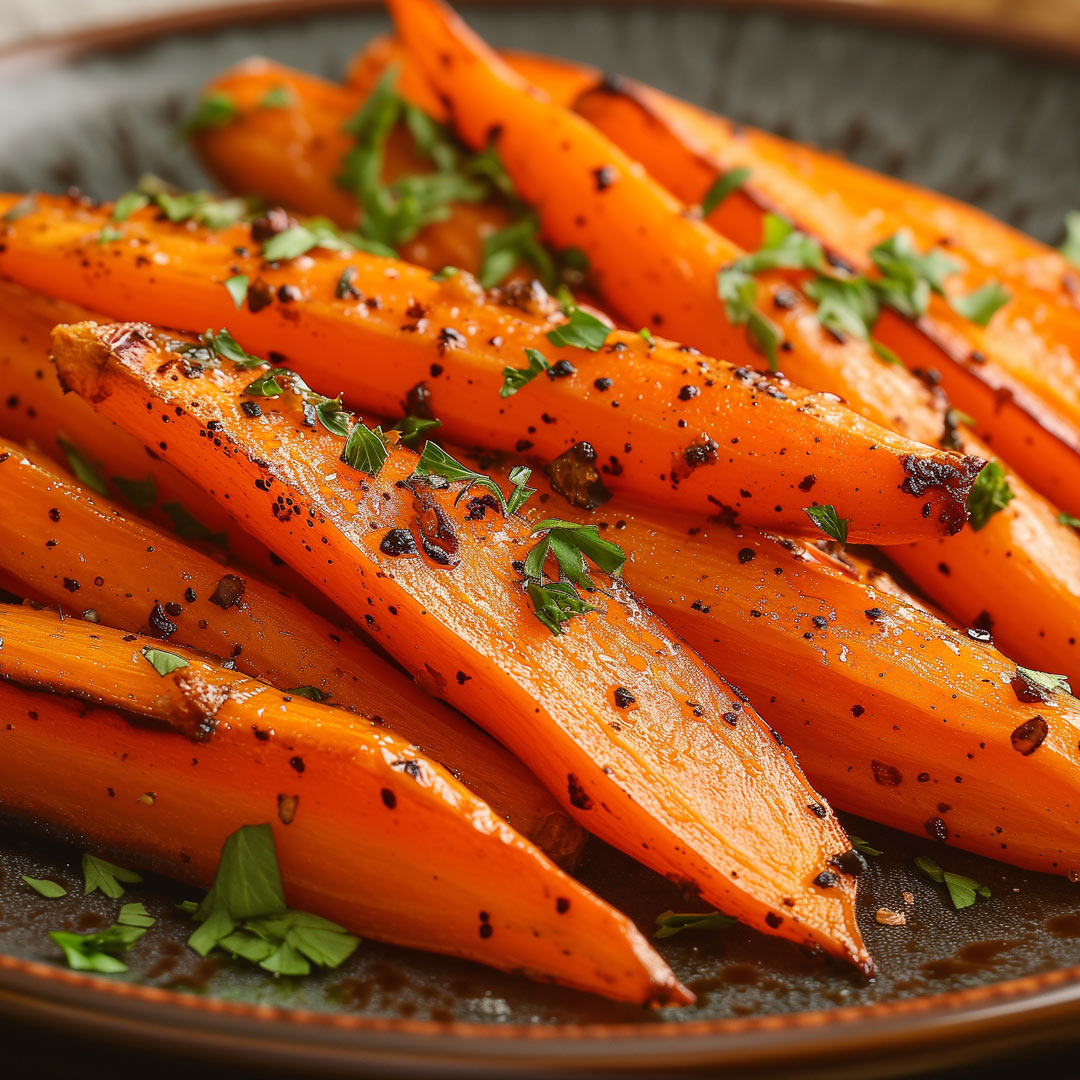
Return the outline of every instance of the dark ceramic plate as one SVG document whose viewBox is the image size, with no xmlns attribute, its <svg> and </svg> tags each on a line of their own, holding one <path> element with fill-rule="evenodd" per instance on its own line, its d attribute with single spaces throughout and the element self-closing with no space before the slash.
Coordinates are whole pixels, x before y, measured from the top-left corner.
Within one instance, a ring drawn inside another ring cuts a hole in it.
<svg viewBox="0 0 1080 1080">
<path fill-rule="evenodd" d="M 103 927 L 116 904 L 79 896 L 78 852 L 11 825 L 0 834 L 0 1007 L 79 1030 L 268 1066 L 337 1070 L 521 1073 L 601 1067 L 669 1072 L 679 1066 L 718 1066 L 783 1075 L 874 1071 L 884 1076 L 986 1057 L 1022 1041 L 1065 1033 L 1080 1017 L 1080 886 L 949 851 L 948 866 L 990 885 L 994 896 L 961 913 L 913 867 L 926 842 L 855 820 L 851 828 L 883 851 L 860 884 L 861 921 L 881 973 L 872 984 L 786 944 L 738 929 L 662 942 L 661 951 L 700 998 L 696 1007 L 653 1014 L 513 978 L 468 964 L 368 943 L 339 971 L 302 980 L 272 978 L 228 962 L 202 961 L 182 945 L 187 929 L 173 909 L 182 892 L 165 881 L 149 882 L 135 893 L 161 921 L 130 955 L 131 977 L 95 980 L 60 968 L 45 931 Z M 757 10 L 641 4 L 625 7 L 579 4 L 475 11 L 475 25 L 496 43 L 562 54 L 633 74 L 750 123 L 806 139 L 969 199 L 1043 238 L 1055 241 L 1063 213 L 1075 203 L 1080 166 L 1080 102 L 1080 70 L 973 45 Z M 76 43 L 0 56 L 0 189 L 79 187 L 98 197 L 114 196 L 147 170 L 189 187 L 206 180 L 170 134 L 205 77 L 253 52 L 336 77 L 355 48 L 387 25 L 381 13 L 362 11 L 240 24 L 219 17 L 213 27 L 151 36 L 119 48 L 103 43 L 80 53 Z M 674 888 L 597 842 L 589 848 L 580 876 L 647 929 L 657 912 L 689 903 Z M 45 902 L 20 883 L 23 874 L 56 879 L 73 889 L 66 899 Z M 874 918 L 880 906 L 906 913 L 905 926 L 882 926 Z"/>
</svg>

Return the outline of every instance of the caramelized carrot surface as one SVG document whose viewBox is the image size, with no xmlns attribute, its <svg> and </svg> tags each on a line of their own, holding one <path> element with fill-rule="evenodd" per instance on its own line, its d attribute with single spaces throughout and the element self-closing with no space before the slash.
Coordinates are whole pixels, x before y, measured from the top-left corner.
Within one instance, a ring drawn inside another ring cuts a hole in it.
<svg viewBox="0 0 1080 1080">
<path fill-rule="evenodd" d="M 613 330 L 599 351 L 551 343 L 546 335 L 560 319 L 557 309 L 516 288 L 486 297 L 467 274 L 439 280 L 413 266 L 373 256 L 323 252 L 274 266 L 254 255 L 251 228 L 239 225 L 216 232 L 157 222 L 149 207 L 123 223 L 121 238 L 105 244 L 98 242 L 111 211 L 39 195 L 37 208 L 7 226 L 0 256 L 0 271 L 28 286 L 49 289 L 75 302 L 92 303 L 116 318 L 148 318 L 169 326 L 229 327 L 247 349 L 294 368 L 329 394 L 343 389 L 348 404 L 385 416 L 399 415 L 410 392 L 422 393 L 452 439 L 551 460 L 584 438 L 620 466 L 610 483 L 631 498 L 667 508 L 735 514 L 740 521 L 813 536 L 817 531 L 803 508 L 828 503 L 847 521 L 849 539 L 888 544 L 957 532 L 966 520 L 965 500 L 983 461 L 910 441 L 863 420 L 829 395 L 808 393 L 777 376 L 714 361 L 667 342 Z M 551 366 L 506 398 L 504 369 L 524 370 L 530 361 L 525 349 L 536 349 Z M 237 309 L 223 282 L 240 273 L 250 278 L 247 303 Z M 351 293 L 336 297 L 345 271 Z"/>
<path fill-rule="evenodd" d="M 495 812 L 561 863 L 573 864 L 583 845 L 583 833 L 521 763 L 467 720 L 427 694 L 348 632 L 315 615 L 287 593 L 235 566 L 221 563 L 125 515 L 116 505 L 60 476 L 40 456 L 0 438 L 0 496 L 8 512 L 0 520 L 0 560 L 9 590 L 48 603 L 89 621 L 159 638 L 164 649 L 178 643 L 230 661 L 238 670 L 276 686 L 357 711 L 419 747 L 490 804 Z"/>
<path fill-rule="evenodd" d="M 841 263 L 861 272 L 873 269 L 869 250 L 906 228 L 922 249 L 940 247 L 958 268 L 944 279 L 945 296 L 930 295 L 928 314 L 915 324 L 886 308 L 873 333 L 913 370 L 939 372 L 941 385 L 955 404 L 974 418 L 977 432 L 1047 496 L 1074 511 L 1080 505 L 1080 369 L 1075 358 L 1080 340 L 1080 311 L 1071 299 L 1064 305 L 1006 275 L 1010 288 L 1007 301 L 984 328 L 955 311 L 948 303 L 1002 277 L 969 258 L 950 232 L 940 232 L 913 220 L 924 203 L 952 203 L 926 192 L 914 204 L 901 208 L 895 193 L 881 205 L 876 196 L 895 182 L 879 177 L 858 188 L 866 172 L 801 147 L 732 125 L 629 80 L 605 80 L 584 93 L 576 103 L 577 110 L 686 204 L 700 205 L 718 178 L 734 169 L 748 170 L 742 182 L 710 212 L 707 222 L 735 243 L 755 250 L 762 241 L 764 216 L 775 211 L 824 242 Z M 791 377 L 808 382 L 800 368 L 787 364 Z"/>
<path fill-rule="evenodd" d="M 343 463 L 343 441 L 328 431 L 304 427 L 292 397 L 267 399 L 258 418 L 243 410 L 249 373 L 218 369 L 201 378 L 184 378 L 185 360 L 163 344 L 167 336 L 136 325 L 58 327 L 53 350 L 63 382 L 140 437 L 154 437 L 163 416 L 169 416 L 166 454 L 258 535 L 278 539 L 293 565 L 355 612 L 370 615 L 369 630 L 409 670 L 425 673 L 445 697 L 498 737 L 527 764 L 585 827 L 665 875 L 692 884 L 709 902 L 763 930 L 820 947 L 865 967 L 869 964 L 854 917 L 854 880 L 839 871 L 825 888 L 814 881 L 850 848 L 840 825 L 751 708 L 625 590 L 618 579 L 599 574 L 603 588 L 586 594 L 592 607 L 549 630 L 532 608 L 539 594 L 525 588 L 523 563 L 538 540 L 520 520 L 502 515 L 497 501 L 428 482 L 416 473 L 421 458 L 387 440 L 385 454 Z M 374 446 L 353 432 L 355 445 Z"/>
<path fill-rule="evenodd" d="M 158 641 L 42 612 L 0 607 L 0 695 L 6 720 L 0 735 L 0 804 L 124 854 L 124 858 L 208 888 L 225 838 L 242 824 L 272 823 L 287 901 L 373 938 L 461 957 L 623 1000 L 646 1003 L 687 1003 L 692 998 L 630 921 L 563 873 L 447 772 L 405 741 L 365 721 L 209 663 L 198 654 Z M 89 710 L 76 706 L 72 697 L 92 703 Z"/>
</svg>

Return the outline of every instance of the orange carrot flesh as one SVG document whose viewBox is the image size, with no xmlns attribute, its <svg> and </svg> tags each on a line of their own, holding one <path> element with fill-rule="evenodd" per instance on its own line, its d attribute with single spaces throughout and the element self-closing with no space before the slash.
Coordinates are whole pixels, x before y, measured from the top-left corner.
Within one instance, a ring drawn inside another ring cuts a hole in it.
<svg viewBox="0 0 1080 1080">
<path fill-rule="evenodd" d="M 53 348 L 63 382 L 140 437 L 154 436 L 162 414 L 171 416 L 166 454 L 216 498 L 258 535 L 279 537 L 295 567 L 355 610 L 371 613 L 375 638 L 409 670 L 426 671 L 447 697 L 517 754 L 585 827 L 665 875 L 693 884 L 707 900 L 757 927 L 868 965 L 853 913 L 854 880 L 842 877 L 829 889 L 812 884 L 832 859 L 849 848 L 842 830 L 755 713 L 612 579 L 610 589 L 587 594 L 598 610 L 571 619 L 556 636 L 531 611 L 517 563 L 536 542 L 522 522 L 465 502 L 455 505 L 455 494 L 412 479 L 419 457 L 391 445 L 375 477 L 341 463 L 342 440 L 299 423 L 292 404 L 272 398 L 255 420 L 241 410 L 248 373 L 214 372 L 212 379 L 183 380 L 174 370 L 180 360 L 155 342 L 146 327 L 86 325 L 56 329 Z M 397 544 L 394 530 L 407 530 L 415 555 Z M 221 424 L 217 440 L 205 438 L 209 423 Z"/>
<path fill-rule="evenodd" d="M 691 996 L 628 920 L 568 877 L 439 766 L 394 735 L 329 707 L 278 691 L 170 645 L 169 654 L 185 665 L 162 676 L 149 659 L 162 642 L 43 613 L 0 607 L 0 698 L 6 706 L 0 760 L 0 801 L 6 810 L 31 815 L 164 872 L 205 887 L 212 880 L 221 843 L 240 825 L 267 822 L 273 827 L 288 902 L 373 938 L 461 957 L 628 1001 L 686 1003 Z M 12 683 L 82 698 L 106 708 L 80 709 L 62 697 L 16 688 Z"/>
<path fill-rule="evenodd" d="M 1080 312 L 1064 312 L 1043 294 L 1018 287 L 986 328 L 960 316 L 942 296 L 931 296 L 928 315 L 915 325 L 886 308 L 875 328 L 875 337 L 895 352 L 912 370 L 937 370 L 943 388 L 955 404 L 976 419 L 977 431 L 1046 495 L 1067 508 L 1080 506 L 1080 375 L 1071 350 L 1080 342 Z M 802 168 L 802 148 L 777 149 L 777 145 L 709 114 L 699 113 L 653 89 L 626 80 L 595 86 L 580 97 L 575 108 L 685 203 L 700 204 L 718 176 L 734 168 L 749 169 L 749 176 L 709 214 L 708 222 L 731 241 L 754 249 L 760 244 L 765 214 L 779 212 L 822 241 L 847 264 L 860 271 L 871 269 L 870 248 L 909 224 L 905 216 L 876 206 L 864 191 L 853 203 L 848 196 L 855 182 L 838 191 L 815 184 L 816 168 Z M 970 263 L 944 282 L 947 293 L 954 298 L 986 285 L 994 275 Z M 817 388 L 830 388 L 828 383 L 811 383 L 795 361 L 786 365 L 791 377 Z M 918 234 L 923 247 L 937 246 L 949 233 Z M 859 222 L 875 221 L 872 237 L 863 236 Z M 947 253 L 957 254 L 950 241 Z"/>
<path fill-rule="evenodd" d="M 560 863 L 573 864 L 581 850 L 584 834 L 521 763 L 467 720 L 421 691 L 413 682 L 347 632 L 316 615 L 279 588 L 235 566 L 224 565 L 125 515 L 115 505 L 59 476 L 38 455 L 0 438 L 0 495 L 9 511 L 0 522 L 0 560 L 9 588 L 97 623 L 160 638 L 164 649 L 175 643 L 228 659 L 241 671 L 286 691 L 297 687 L 376 720 L 446 767 L 514 827 Z"/>
<path fill-rule="evenodd" d="M 1015 661 L 899 598 L 870 585 L 804 543 L 711 524 L 701 530 L 674 519 L 640 516 L 612 502 L 589 514 L 554 498 L 541 502 L 543 512 L 599 524 L 603 536 L 617 536 L 631 556 L 624 575 L 646 604 L 712 664 L 729 664 L 736 656 L 738 684 L 754 702 L 768 702 L 768 719 L 797 756 L 808 777 L 841 808 L 893 827 L 1032 869 L 1062 874 L 1080 870 L 1080 825 L 1076 797 L 1080 771 L 1076 748 L 1080 733 L 1080 702 L 1066 693 L 1044 693 L 1020 676 Z M 1037 622 L 1021 629 L 1034 638 Z"/>
<path fill-rule="evenodd" d="M 548 241 L 559 247 L 576 246 L 586 252 L 598 288 L 606 302 L 632 324 L 643 325 L 734 362 L 764 367 L 765 360 L 751 342 L 746 326 L 730 323 L 717 288 L 716 273 L 745 253 L 693 215 L 640 166 L 581 117 L 545 99 L 479 41 L 443 5 L 425 0 L 403 0 L 390 5 L 397 15 L 399 33 L 436 90 L 451 102 L 455 128 L 468 145 L 484 145 L 491 130 L 499 133 L 496 146 L 523 199 L 535 206 Z M 939 429 L 930 397 L 875 356 L 869 344 L 853 338 L 839 341 L 819 324 L 814 307 L 791 288 L 791 273 L 776 271 L 754 275 L 758 288 L 757 310 L 777 326 L 785 339 L 778 354 L 778 366 L 803 385 L 828 388 L 847 400 L 860 402 L 859 411 L 874 423 L 897 427 L 911 438 L 925 440 Z"/>
<path fill-rule="evenodd" d="M 817 533 L 803 507 L 830 503 L 847 522 L 850 540 L 896 543 L 956 532 L 966 520 L 965 499 L 983 462 L 909 441 L 864 420 L 828 395 L 810 394 L 775 377 L 701 357 L 668 343 L 613 330 L 599 352 L 549 343 L 549 317 L 520 311 L 517 291 L 486 298 L 466 274 L 439 281 L 411 265 L 365 255 L 319 254 L 276 267 L 235 251 L 252 244 L 249 228 L 237 226 L 214 233 L 156 222 L 148 209 L 125 221 L 123 239 L 104 246 L 96 239 L 110 212 L 38 196 L 38 208 L 6 227 L 0 270 L 30 287 L 47 288 L 77 302 L 92 302 L 115 318 L 147 317 L 163 325 L 229 327 L 250 351 L 278 355 L 315 385 L 344 392 L 347 403 L 381 415 L 397 415 L 409 391 L 423 382 L 448 438 L 551 460 L 584 438 L 623 467 L 610 483 L 637 501 L 698 512 L 721 508 L 744 521 L 806 536 Z M 240 272 L 276 295 L 285 284 L 300 298 L 237 309 L 222 282 Z M 504 366 L 527 367 L 525 347 L 541 351 L 557 377 L 538 377 L 510 397 L 500 398 Z M 337 299 L 334 293 L 346 267 L 361 299 Z"/>
</svg>

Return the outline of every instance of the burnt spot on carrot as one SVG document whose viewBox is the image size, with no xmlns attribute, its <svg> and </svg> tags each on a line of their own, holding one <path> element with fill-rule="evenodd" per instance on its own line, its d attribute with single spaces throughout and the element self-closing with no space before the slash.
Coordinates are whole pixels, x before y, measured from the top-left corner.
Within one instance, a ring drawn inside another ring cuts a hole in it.
<svg viewBox="0 0 1080 1080">
<path fill-rule="evenodd" d="M 417 546 L 411 532 L 407 529 L 395 528 L 387 532 L 380 543 L 380 550 L 383 554 L 394 557 L 417 554 Z"/>
<path fill-rule="evenodd" d="M 928 836 L 944 844 L 948 839 L 949 834 L 948 827 L 945 822 L 941 817 L 934 817 L 927 820 L 924 824 L 924 828 Z"/>
<path fill-rule="evenodd" d="M 569 773 L 567 779 L 569 801 L 574 808 L 581 810 L 589 810 L 593 808 L 593 801 L 575 774 Z"/>
<path fill-rule="evenodd" d="M 968 519 L 967 501 L 971 488 L 986 462 L 979 458 L 969 457 L 943 451 L 930 457 L 906 455 L 900 459 L 906 477 L 900 485 L 900 490 L 917 498 L 930 494 L 935 497 L 939 510 L 939 518 L 948 536 L 960 531 Z M 923 516 L 928 516 L 931 503 L 927 503 Z"/>
<path fill-rule="evenodd" d="M 245 592 L 246 584 L 243 578 L 234 574 L 226 574 L 219 580 L 213 594 L 209 598 L 210 602 L 224 610 L 239 605 Z"/>
<path fill-rule="evenodd" d="M 604 484 L 597 463 L 597 453 L 593 446 L 585 441 L 579 441 L 546 466 L 544 470 L 551 482 L 552 488 L 572 505 L 591 510 L 606 503 L 611 497 L 611 493 Z"/>
<path fill-rule="evenodd" d="M 395 793 L 389 788 L 384 787 L 381 791 L 381 798 L 383 803 L 386 808 L 392 810 L 396 808 L 397 804 L 397 799 Z"/>
<path fill-rule="evenodd" d="M 1036 715 L 1016 728 L 1012 733 L 1010 737 L 1013 749 L 1024 756 L 1028 756 L 1035 752 L 1043 743 L 1049 732 L 1047 721 L 1040 715 Z"/>
<path fill-rule="evenodd" d="M 874 758 L 871 762 L 871 769 L 875 782 L 881 786 L 894 787 L 900 785 L 903 779 L 901 770 L 895 766 L 878 760 Z"/>
<path fill-rule="evenodd" d="M 160 603 L 155 603 L 148 619 L 148 624 L 151 632 L 155 637 L 168 638 L 177 631 L 177 624 L 170 619 Z"/>
</svg>

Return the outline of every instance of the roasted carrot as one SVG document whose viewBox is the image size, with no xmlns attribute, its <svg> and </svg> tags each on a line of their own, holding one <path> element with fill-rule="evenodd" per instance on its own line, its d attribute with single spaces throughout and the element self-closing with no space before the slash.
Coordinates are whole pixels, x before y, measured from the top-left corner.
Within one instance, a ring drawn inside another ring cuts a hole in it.
<svg viewBox="0 0 1080 1080">
<path fill-rule="evenodd" d="M 714 665 L 732 665 L 741 689 L 765 710 L 770 723 L 795 752 L 808 777 L 841 808 L 882 823 L 1024 867 L 1062 874 L 1080 871 L 1080 823 L 1075 796 L 1080 775 L 1076 746 L 1080 731 L 1080 703 L 1063 691 L 1047 690 L 994 647 L 988 634 L 953 629 L 894 593 L 867 583 L 865 566 L 845 566 L 807 543 L 710 523 L 705 528 L 669 517 L 645 516 L 611 502 L 590 513 L 553 496 L 540 477 L 535 514 L 563 516 L 596 524 L 604 537 L 617 537 L 628 553 L 627 582 L 657 614 Z M 1039 667 L 1038 621 L 1020 629 L 1030 637 Z"/>
<path fill-rule="evenodd" d="M 983 461 L 918 444 L 866 422 L 828 395 L 809 394 L 780 377 L 714 361 L 668 343 L 613 330 L 600 351 L 552 344 L 546 336 L 558 314 L 522 312 L 523 294 L 515 289 L 487 298 L 465 273 L 441 280 L 408 264 L 366 255 L 326 253 L 275 266 L 236 251 L 252 245 L 251 230 L 240 225 L 216 232 L 160 223 L 147 208 L 123 223 L 123 239 L 101 245 L 97 238 L 111 211 L 39 195 L 36 207 L 7 226 L 0 254 L 0 271 L 29 286 L 49 289 L 73 301 L 92 302 L 114 317 L 148 317 L 164 325 L 230 327 L 247 348 L 296 368 L 315 386 L 344 391 L 349 404 L 382 415 L 398 415 L 411 389 L 424 390 L 448 437 L 549 460 L 585 438 L 621 467 L 611 486 L 642 502 L 695 511 L 720 509 L 745 521 L 800 534 L 817 533 L 803 507 L 830 503 L 847 522 L 849 539 L 889 544 L 956 532 L 966 520 L 965 500 Z M 526 347 L 540 351 L 551 368 L 507 398 L 499 397 L 507 366 L 523 372 L 530 362 Z M 238 310 L 222 282 L 241 273 L 250 279 L 248 303 Z M 361 298 L 336 298 L 341 279 Z"/>
<path fill-rule="evenodd" d="M 397 20 L 399 34 L 439 94 L 447 99 L 457 132 L 468 145 L 485 145 L 490 132 L 497 132 L 496 148 L 524 200 L 534 205 L 549 243 L 584 249 L 599 292 L 608 305 L 632 324 L 643 325 L 730 361 L 758 367 L 766 362 L 743 320 L 730 318 L 718 290 L 717 273 L 746 253 L 698 219 L 635 162 L 583 118 L 546 99 L 506 65 L 441 4 L 432 0 L 402 0 L 390 4 Z M 852 338 L 840 341 L 818 322 L 814 307 L 791 287 L 791 273 L 778 270 L 756 274 L 757 300 L 746 306 L 783 336 L 776 362 L 800 384 L 829 390 L 858 405 L 862 416 L 924 442 L 937 428 L 936 413 L 929 398 L 898 370 L 876 358 L 869 343 Z"/>
<path fill-rule="evenodd" d="M 518 755 L 586 828 L 660 872 L 693 885 L 709 901 L 764 931 L 815 945 L 865 967 L 869 962 L 853 915 L 854 879 L 838 873 L 829 888 L 813 881 L 850 846 L 834 817 L 752 709 L 612 578 L 599 574 L 608 587 L 587 593 L 589 611 L 571 585 L 544 586 L 543 567 L 523 577 L 538 539 L 520 519 L 503 515 L 490 488 L 464 502 L 449 470 L 356 426 L 345 444 L 332 432 L 304 427 L 289 399 L 269 399 L 257 419 L 242 410 L 249 373 L 218 370 L 212 379 L 183 380 L 173 372 L 186 364 L 144 326 L 57 327 L 53 348 L 62 381 L 139 437 L 153 436 L 162 415 L 171 416 L 167 455 L 217 498 L 259 535 L 280 538 L 294 567 L 353 609 L 371 614 L 371 633 L 408 670 L 425 671 L 448 701 L 459 706 Z M 219 438 L 205 438 L 212 423 Z"/>
<path fill-rule="evenodd" d="M 739 186 L 710 211 L 707 221 L 733 242 L 752 249 L 760 245 L 765 215 L 780 212 L 826 244 L 840 262 L 860 271 L 873 270 L 869 249 L 910 225 L 919 205 L 936 201 L 928 192 L 913 206 L 900 208 L 895 194 L 881 207 L 875 195 L 894 182 L 878 178 L 859 190 L 865 171 L 844 172 L 849 166 L 743 128 L 693 110 L 659 92 L 628 80 L 606 79 L 577 100 L 576 109 L 685 203 L 700 205 L 719 178 L 734 169 L 749 170 Z M 928 314 L 914 323 L 886 307 L 873 332 L 912 369 L 939 371 L 941 384 L 955 404 L 974 418 L 977 432 L 1046 495 L 1069 509 L 1080 509 L 1080 369 L 1075 358 L 1080 341 L 1080 316 L 1071 300 L 1066 306 L 1010 277 L 1010 298 L 985 328 L 956 312 L 944 296 L 931 295 Z M 991 283 L 996 272 L 970 259 L 944 278 L 945 293 L 953 300 Z M 935 231 L 924 222 L 914 235 L 925 249 L 943 244 L 950 257 L 960 254 L 950 232 Z M 805 382 L 798 367 L 787 365 L 791 376 Z M 839 172 L 849 182 L 829 185 Z"/>
<path fill-rule="evenodd" d="M 215 175 L 229 190 L 262 195 L 273 204 L 279 203 L 304 213 L 325 215 L 346 229 L 356 225 L 362 215 L 356 197 L 337 182 L 347 153 L 355 144 L 344 125 L 363 103 L 363 98 L 346 88 L 261 58 L 244 62 L 215 78 L 206 92 L 227 95 L 236 107 L 236 116 L 229 124 L 202 132 L 196 139 L 196 150 Z M 476 271 L 481 263 L 484 236 L 507 226 L 513 218 L 506 208 L 494 202 L 453 202 L 448 205 L 449 219 L 431 223 L 400 247 L 401 258 L 437 269 L 447 265 Z M 409 131 L 398 125 L 387 138 L 383 180 L 389 183 L 407 175 L 429 173 L 435 168 L 416 151 Z M 281 89 L 284 103 L 270 109 L 261 104 L 269 93 Z"/>
<path fill-rule="evenodd" d="M 580 852 L 584 836 L 537 780 L 509 753 L 465 719 L 432 698 L 349 633 L 311 612 L 287 593 L 237 567 L 215 561 L 140 522 L 126 518 L 117 506 L 61 477 L 32 452 L 0 438 L 0 493 L 7 511 L 0 523 L 0 560 L 11 591 L 38 599 L 96 623 L 152 635 L 171 645 L 176 643 L 229 659 L 238 670 L 287 691 L 301 687 L 303 693 L 358 712 L 381 723 L 437 761 L 560 864 L 573 864 Z"/>
<path fill-rule="evenodd" d="M 223 840 L 240 825 L 272 822 L 288 902 L 373 938 L 458 956 L 620 999 L 645 1003 L 685 1003 L 693 999 L 630 921 L 566 875 L 443 769 L 405 741 L 365 721 L 264 684 L 159 641 L 15 606 L 0 608 L 0 693 L 6 709 L 0 760 L 0 800 L 5 810 L 27 814 L 183 880 L 208 887 Z M 83 699 L 97 706 L 88 711 L 55 693 Z"/>
</svg>

